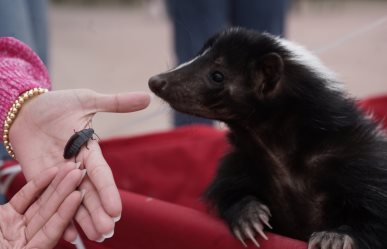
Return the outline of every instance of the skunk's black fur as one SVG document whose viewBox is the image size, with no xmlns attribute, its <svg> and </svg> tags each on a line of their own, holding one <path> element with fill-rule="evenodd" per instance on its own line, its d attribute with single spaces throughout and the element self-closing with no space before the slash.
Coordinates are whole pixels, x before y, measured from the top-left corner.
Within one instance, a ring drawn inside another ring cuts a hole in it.
<svg viewBox="0 0 387 249">
<path fill-rule="evenodd" d="M 355 101 L 345 94 L 329 71 L 315 61 L 308 52 L 282 39 L 239 28 L 234 28 L 216 35 L 208 41 L 195 59 L 175 69 L 151 78 L 149 84 L 152 90 L 176 109 L 186 113 L 224 121 L 230 128 L 229 139 L 234 148 L 221 161 L 216 177 L 205 193 L 205 197 L 218 211 L 221 217 L 226 220 L 234 234 L 243 238 L 249 238 L 249 232 L 258 231 L 267 223 L 269 216 L 275 232 L 298 239 L 309 241 L 311 248 L 346 249 L 387 249 L 387 138 L 379 129 L 378 125 L 357 107 Z"/>
</svg>

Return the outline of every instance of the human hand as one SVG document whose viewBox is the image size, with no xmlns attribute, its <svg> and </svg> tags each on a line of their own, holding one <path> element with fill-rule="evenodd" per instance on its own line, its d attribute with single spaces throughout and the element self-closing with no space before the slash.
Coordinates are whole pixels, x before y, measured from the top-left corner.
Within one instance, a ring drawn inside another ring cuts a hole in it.
<svg viewBox="0 0 387 249">
<path fill-rule="evenodd" d="M 63 163 L 57 167 L 53 167 L 46 169 L 41 172 L 16 193 L 12 199 L 6 204 L 0 206 L 0 242 L 1 248 L 24 248 L 49 249 L 55 246 L 75 214 L 81 203 L 83 197 L 80 191 L 75 190 L 80 183 L 85 172 L 78 169 L 74 163 Z"/>
<path fill-rule="evenodd" d="M 97 112 L 130 112 L 144 109 L 149 103 L 149 95 L 145 93 L 128 93 L 112 95 L 103 95 L 90 90 L 78 89 L 74 90 L 53 91 L 35 97 L 24 104 L 10 129 L 9 138 L 17 159 L 22 167 L 23 172 L 27 179 L 30 179 L 41 170 L 64 162 L 63 151 L 68 139 L 74 134 L 74 130 L 78 131 L 84 129 L 89 125 L 92 118 Z M 99 144 L 96 140 L 88 140 L 88 150 L 83 146 L 76 159 L 87 169 L 87 175 L 81 184 L 79 188 L 86 191 L 83 203 L 77 212 L 75 219 L 90 240 L 102 240 L 113 235 L 115 220 L 119 219 L 122 209 L 120 197 L 109 166 L 103 157 Z M 75 227 L 68 227 L 64 237 L 68 242 L 74 240 L 77 235 Z"/>
</svg>

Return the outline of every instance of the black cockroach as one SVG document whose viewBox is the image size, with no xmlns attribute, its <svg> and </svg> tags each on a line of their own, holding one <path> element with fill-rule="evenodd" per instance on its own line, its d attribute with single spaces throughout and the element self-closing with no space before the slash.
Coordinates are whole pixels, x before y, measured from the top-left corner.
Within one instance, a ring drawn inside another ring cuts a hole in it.
<svg viewBox="0 0 387 249">
<path fill-rule="evenodd" d="M 66 159 L 69 159 L 77 156 L 81 149 L 81 147 L 85 145 L 87 148 L 87 143 L 89 139 L 93 139 L 93 134 L 95 134 L 94 130 L 91 128 L 86 128 L 73 134 L 65 145 L 63 157 Z"/>
</svg>

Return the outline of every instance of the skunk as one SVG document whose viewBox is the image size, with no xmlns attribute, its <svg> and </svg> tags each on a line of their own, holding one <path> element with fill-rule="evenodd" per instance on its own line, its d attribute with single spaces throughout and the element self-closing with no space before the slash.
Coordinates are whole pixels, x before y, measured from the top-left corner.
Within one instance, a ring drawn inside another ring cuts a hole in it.
<svg viewBox="0 0 387 249">
<path fill-rule="evenodd" d="M 230 28 L 209 39 L 195 58 L 169 71 L 152 77 L 149 81 L 149 88 L 178 111 L 224 122 L 229 128 L 229 140 L 233 149 L 221 160 L 216 176 L 204 194 L 205 198 L 228 224 L 233 234 L 245 245 L 244 239 L 250 239 L 258 246 L 255 236 L 259 235 L 266 239 L 263 228 L 272 228 L 273 232 L 308 242 L 311 249 L 387 249 L 387 137 L 369 115 L 358 109 L 356 101 L 347 95 L 334 75 L 313 55 L 302 47 L 282 38 L 241 28 Z"/>
</svg>

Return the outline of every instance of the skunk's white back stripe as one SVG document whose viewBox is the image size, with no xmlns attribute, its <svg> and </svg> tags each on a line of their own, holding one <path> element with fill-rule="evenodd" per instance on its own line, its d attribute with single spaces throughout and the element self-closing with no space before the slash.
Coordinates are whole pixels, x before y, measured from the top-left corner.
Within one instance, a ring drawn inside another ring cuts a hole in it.
<svg viewBox="0 0 387 249">
<path fill-rule="evenodd" d="M 293 60 L 309 68 L 316 73 L 327 80 L 331 84 L 327 85 L 331 90 L 338 91 L 342 91 L 345 87 L 340 83 L 339 83 L 337 79 L 337 75 L 323 64 L 318 57 L 317 57 L 301 45 L 295 43 L 278 37 L 275 39 L 294 56 Z"/>
</svg>

